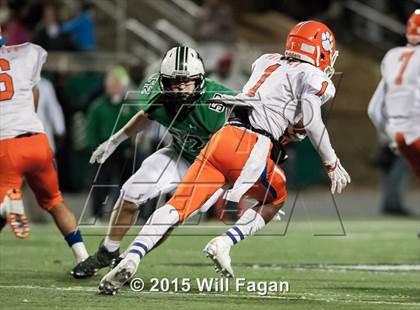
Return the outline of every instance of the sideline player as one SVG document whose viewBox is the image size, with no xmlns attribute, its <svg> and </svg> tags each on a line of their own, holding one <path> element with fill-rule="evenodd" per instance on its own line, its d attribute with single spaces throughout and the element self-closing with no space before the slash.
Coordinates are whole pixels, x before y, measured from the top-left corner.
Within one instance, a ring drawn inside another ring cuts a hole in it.
<svg viewBox="0 0 420 310">
<path fill-rule="evenodd" d="M 276 164 L 278 158 L 274 151 L 278 142 L 290 125 L 294 125 L 303 117 L 306 133 L 322 159 L 331 181 L 331 193 L 340 192 L 350 181 L 350 177 L 342 166 L 331 145 L 329 137 L 321 117 L 321 106 L 335 96 L 335 88 L 330 78 L 334 72 L 334 64 L 338 54 L 333 34 L 329 28 L 320 22 L 308 21 L 297 24 L 289 33 L 284 56 L 279 54 L 265 54 L 254 62 L 251 77 L 244 87 L 242 93 L 236 97 L 234 112 L 237 117 L 216 133 L 202 151 L 167 204 L 155 211 L 146 223 L 129 248 L 124 259 L 101 280 L 99 290 L 106 294 L 115 294 L 122 285 L 135 274 L 142 259 L 159 241 L 171 227 L 181 222 L 200 207 L 208 198 L 226 184 L 235 185 L 234 189 L 240 191 L 244 187 L 250 187 L 249 183 L 237 184 L 245 173 L 251 179 L 256 177 L 256 183 L 245 193 L 259 201 L 259 205 L 246 211 L 232 228 L 223 235 L 215 238 L 208 243 L 204 250 L 214 262 L 217 270 L 227 277 L 233 277 L 230 255 L 231 247 L 262 228 L 276 215 L 286 198 L 286 181 L 283 170 Z"/>
<path fill-rule="evenodd" d="M 149 77 L 141 87 L 140 98 L 135 104 L 139 104 L 141 111 L 132 118 L 122 129 L 101 145 L 97 149 L 92 155 L 91 162 L 103 163 L 113 152 L 117 146 L 129 137 L 133 137 L 151 124 L 153 119 L 166 127 L 173 138 L 173 144 L 158 151 L 149 156 L 135 173 L 123 186 L 120 197 L 116 203 L 113 210 L 104 242 L 99 247 L 96 253 L 73 268 L 73 274 L 75 278 L 81 278 L 93 276 L 99 269 L 109 266 L 112 260 L 119 257 L 120 242 L 135 221 L 140 206 L 161 194 L 169 193 L 175 189 L 200 151 L 210 139 L 211 135 L 221 128 L 226 121 L 225 108 L 222 104 L 210 104 L 209 100 L 222 95 L 235 95 L 231 90 L 205 77 L 204 65 L 199 55 L 194 49 L 187 47 L 175 47 L 167 52 L 161 64 L 160 72 Z"/>
<path fill-rule="evenodd" d="M 415 176 L 420 180 L 420 9 L 416 9 L 409 19 L 408 18 L 406 36 L 408 45 L 400 47 L 396 47 L 387 52 L 382 61 L 381 70 L 382 78 L 369 104 L 368 111 L 369 116 L 375 127 L 389 138 L 389 143 L 393 149 L 397 148 L 399 152 L 405 159 L 408 163 Z"/>
<path fill-rule="evenodd" d="M 0 91 L 0 177 L 0 230 L 5 226 L 7 222 L 11 225 L 12 231 L 18 238 L 25 238 L 29 236 L 29 225 L 24 210 L 20 192 L 23 176 L 36 196 L 39 205 L 50 214 L 72 250 L 77 262 L 84 260 L 88 257 L 74 214 L 64 203 L 59 187 L 53 152 L 50 147 L 42 124 L 36 113 L 39 96 L 38 84 L 40 80 L 40 73 L 47 56 L 46 51 L 39 46 L 29 43 L 12 46 L 5 46 L 0 38 L 0 82 L 1 86 Z"/>
</svg>

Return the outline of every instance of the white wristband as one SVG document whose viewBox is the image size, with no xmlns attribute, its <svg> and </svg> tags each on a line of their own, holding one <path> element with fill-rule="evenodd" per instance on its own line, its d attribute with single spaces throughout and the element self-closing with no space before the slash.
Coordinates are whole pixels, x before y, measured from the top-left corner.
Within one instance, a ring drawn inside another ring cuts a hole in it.
<svg viewBox="0 0 420 310">
<path fill-rule="evenodd" d="M 336 161 L 337 163 L 338 157 L 336 156 L 332 158 L 330 158 L 328 159 L 323 161 L 323 165 L 327 167 L 327 166 L 331 166 L 335 165 Z"/>
<path fill-rule="evenodd" d="M 123 128 L 120 130 L 111 137 L 111 139 L 114 143 L 118 145 L 123 142 L 130 137 L 125 133 Z"/>
</svg>

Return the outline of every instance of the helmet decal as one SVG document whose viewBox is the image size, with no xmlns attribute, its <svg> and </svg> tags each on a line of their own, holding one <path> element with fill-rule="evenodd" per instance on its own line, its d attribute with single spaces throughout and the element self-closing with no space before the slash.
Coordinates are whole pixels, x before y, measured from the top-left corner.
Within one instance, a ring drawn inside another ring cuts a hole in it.
<svg viewBox="0 0 420 310">
<path fill-rule="evenodd" d="M 328 32 L 323 32 L 321 37 L 322 39 L 322 44 L 323 48 L 327 51 L 332 51 L 334 46 L 333 45 L 333 39 L 332 35 Z"/>
<path fill-rule="evenodd" d="M 182 46 L 183 47 L 178 47 L 176 50 L 176 56 L 175 70 L 178 71 L 187 71 L 188 55 L 188 49 L 190 48 L 186 47 Z"/>
<path fill-rule="evenodd" d="M 315 47 L 314 46 L 303 43 L 302 43 L 301 47 L 302 51 L 309 52 L 307 53 L 312 53 L 312 55 L 315 51 Z"/>
</svg>

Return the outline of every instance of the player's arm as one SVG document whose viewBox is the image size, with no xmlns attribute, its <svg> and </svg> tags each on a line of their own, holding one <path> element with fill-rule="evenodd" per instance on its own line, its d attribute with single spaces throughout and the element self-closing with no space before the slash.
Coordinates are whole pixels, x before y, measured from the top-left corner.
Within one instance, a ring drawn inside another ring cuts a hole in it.
<svg viewBox="0 0 420 310">
<path fill-rule="evenodd" d="M 153 121 L 148 118 L 147 112 L 146 114 L 143 110 L 141 110 L 131 118 L 129 122 L 121 129 L 126 136 L 129 137 L 134 137 L 139 133 L 148 127 L 152 122 Z"/>
<path fill-rule="evenodd" d="M 30 51 L 28 59 L 29 59 L 32 66 L 31 76 L 32 88 L 34 103 L 35 113 L 38 109 L 39 97 L 39 91 L 38 86 L 41 80 L 41 73 L 42 67 L 45 62 L 47 58 L 47 52 L 41 47 L 30 43 L 29 47 Z"/>
<path fill-rule="evenodd" d="M 46 85 L 45 90 L 47 90 L 48 100 L 47 108 L 47 112 L 49 116 L 49 120 L 51 121 L 53 129 L 55 135 L 59 137 L 63 137 L 66 132 L 64 114 L 61 106 L 57 98 L 55 90 L 52 84 L 46 80 Z"/>
<path fill-rule="evenodd" d="M 329 135 L 325 126 L 322 119 L 321 106 L 321 102 L 320 98 L 315 95 L 306 95 L 302 100 L 302 112 L 304 127 L 308 137 L 315 148 L 319 154 L 322 160 L 324 165 L 329 165 L 334 164 L 337 159 L 335 152 L 331 145 Z"/>
<path fill-rule="evenodd" d="M 113 135 L 106 141 L 101 144 L 93 153 L 91 157 L 89 162 L 92 164 L 96 162 L 101 164 L 105 162 L 107 158 L 111 155 L 120 144 L 130 137 L 134 137 L 140 132 L 146 128 L 150 125 L 152 121 L 148 118 L 146 113 L 142 110 L 141 110 L 131 118 L 129 122 L 122 128 L 118 132 Z"/>
<path fill-rule="evenodd" d="M 331 191 L 334 195 L 336 189 L 339 194 L 346 187 L 347 183 L 351 182 L 350 176 L 342 166 L 331 144 L 328 132 L 322 120 L 321 107 L 322 102 L 319 96 L 312 94 L 306 94 L 302 99 L 302 112 L 306 133 L 312 144 L 319 154 L 328 173 L 328 175 L 331 181 Z"/>
<path fill-rule="evenodd" d="M 153 121 L 149 119 L 147 114 L 142 110 L 141 110 L 132 117 L 123 128 L 122 128 L 109 139 L 114 141 L 118 143 L 119 144 L 128 138 L 133 138 L 139 133 L 148 127 L 152 122 Z"/>
<path fill-rule="evenodd" d="M 33 92 L 34 104 L 35 112 L 37 112 L 38 108 L 39 100 L 39 96 L 40 94 L 38 86 L 35 86 L 32 91 Z"/>
<path fill-rule="evenodd" d="M 152 122 L 149 118 L 147 113 L 146 113 L 152 104 L 156 93 L 160 91 L 158 80 L 158 74 L 154 74 L 145 79 L 140 87 L 140 96 L 138 101 L 141 110 L 132 117 L 125 126 L 98 147 L 93 153 L 90 159 L 90 163 L 103 163 L 114 151 L 121 143 L 130 137 L 134 137 L 143 130 L 149 126 Z"/>
<path fill-rule="evenodd" d="M 383 111 L 385 100 L 385 83 L 383 78 L 378 85 L 373 96 L 372 97 L 369 103 L 368 110 L 368 115 L 375 127 L 380 131 L 385 133 L 386 120 L 386 116 L 384 114 L 384 109 Z"/>
</svg>

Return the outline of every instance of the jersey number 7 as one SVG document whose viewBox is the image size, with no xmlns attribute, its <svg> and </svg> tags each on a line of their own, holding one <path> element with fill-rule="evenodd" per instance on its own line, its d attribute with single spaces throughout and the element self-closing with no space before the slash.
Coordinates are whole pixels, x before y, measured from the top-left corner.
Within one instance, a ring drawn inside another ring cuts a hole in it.
<svg viewBox="0 0 420 310">
<path fill-rule="evenodd" d="M 0 101 L 8 100 L 12 99 L 12 98 L 14 94 L 14 89 L 12 77 L 8 74 L 4 72 L 0 73 Z M 0 69 L 3 71 L 9 71 L 10 69 L 10 64 L 8 60 L 4 59 L 0 59 Z"/>
<path fill-rule="evenodd" d="M 403 53 L 402 53 L 400 57 L 400 61 L 402 61 L 402 65 L 398 75 L 395 80 L 395 84 L 397 85 L 401 85 L 404 72 L 405 71 L 409 61 L 412 56 L 414 52 L 415 51 L 408 51 Z"/>
</svg>

